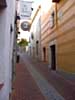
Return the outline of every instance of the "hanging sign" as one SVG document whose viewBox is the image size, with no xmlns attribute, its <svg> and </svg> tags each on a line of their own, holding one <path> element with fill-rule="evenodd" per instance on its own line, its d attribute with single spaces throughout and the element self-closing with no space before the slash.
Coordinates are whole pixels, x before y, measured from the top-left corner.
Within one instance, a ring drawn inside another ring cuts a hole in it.
<svg viewBox="0 0 75 100">
<path fill-rule="evenodd" d="M 20 15 L 21 19 L 28 20 L 30 19 L 32 11 L 32 2 L 31 1 L 27 1 L 21 0 L 20 3 Z"/>
<path fill-rule="evenodd" d="M 21 29 L 24 31 L 28 31 L 30 28 L 30 23 L 26 21 L 25 21 L 21 23 Z"/>
</svg>

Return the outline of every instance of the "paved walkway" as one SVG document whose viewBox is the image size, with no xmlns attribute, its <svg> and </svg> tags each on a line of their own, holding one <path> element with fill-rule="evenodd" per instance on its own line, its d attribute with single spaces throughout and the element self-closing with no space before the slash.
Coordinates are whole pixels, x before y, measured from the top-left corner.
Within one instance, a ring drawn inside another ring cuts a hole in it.
<svg viewBox="0 0 75 100">
<path fill-rule="evenodd" d="M 12 95 L 12 100 L 45 100 L 38 87 L 35 82 L 33 78 L 30 74 L 25 65 L 26 64 L 20 63 L 16 65 L 16 79 L 14 83 L 14 87 L 13 85 L 14 89 Z"/>
<path fill-rule="evenodd" d="M 13 100 L 75 100 L 75 84 L 72 84 L 72 82 L 67 80 L 59 74 L 54 71 L 52 71 L 49 69 L 47 64 L 41 62 L 31 58 L 26 55 L 22 55 L 22 59 L 20 64 L 17 64 L 16 71 L 17 72 L 16 75 L 16 80 L 14 84 L 14 88 L 15 88 L 13 92 Z"/>
<path fill-rule="evenodd" d="M 48 64 L 38 61 L 35 59 L 33 59 L 25 55 L 24 58 L 25 56 L 24 60 L 25 58 L 28 59 L 29 63 L 30 63 L 35 67 L 38 72 L 42 74 L 44 78 L 48 81 L 48 83 L 54 87 L 58 92 L 60 94 L 64 97 L 65 100 L 75 100 L 75 83 L 74 85 L 75 81 L 75 78 L 74 81 L 71 81 L 67 79 L 60 74 L 55 71 L 53 71 L 48 68 Z M 56 98 L 55 100 L 57 100 Z"/>
</svg>

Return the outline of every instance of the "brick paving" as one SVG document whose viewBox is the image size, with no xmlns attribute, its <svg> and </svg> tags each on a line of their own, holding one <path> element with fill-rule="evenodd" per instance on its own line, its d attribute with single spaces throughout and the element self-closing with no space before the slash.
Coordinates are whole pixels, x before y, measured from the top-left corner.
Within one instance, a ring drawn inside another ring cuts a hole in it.
<svg viewBox="0 0 75 100">
<path fill-rule="evenodd" d="M 28 59 L 28 60 L 31 64 L 35 66 L 35 67 L 45 78 L 49 83 L 53 85 L 53 86 L 65 99 L 66 100 L 75 100 L 75 84 L 71 84 L 73 83 L 71 81 L 66 79 L 62 76 L 59 74 L 55 72 L 57 71 L 53 71 L 48 68 L 48 64 L 38 61 L 27 56 L 26 59 Z"/>
<path fill-rule="evenodd" d="M 20 63 L 18 64 L 16 64 L 16 78 L 13 85 L 14 89 L 12 93 L 12 100 L 45 100 L 44 96 L 41 94 L 40 90 L 36 84 L 34 79 L 33 78 L 30 74 L 25 65 L 26 64 Z"/>
<path fill-rule="evenodd" d="M 47 80 L 43 77 L 41 73 L 39 73 L 37 69 L 34 67 L 36 66 L 34 66 L 28 61 L 26 60 L 28 59 L 24 59 L 24 62 L 27 66 L 27 68 L 35 80 L 37 84 L 40 89 L 42 94 L 43 94 L 46 99 L 47 100 L 64 100 L 64 99 L 56 90 L 51 84 L 49 84 Z"/>
<path fill-rule="evenodd" d="M 40 90 L 42 90 L 37 87 L 39 87 L 36 83 L 35 78 L 31 74 L 28 69 L 27 66 L 27 62 L 33 66 L 33 70 L 36 69 L 36 71 L 40 73 L 45 79 L 45 81 L 46 81 L 55 88 L 58 93 L 65 99 L 63 100 L 75 100 L 75 85 L 72 81 L 68 80 L 60 74 L 55 71 L 53 71 L 48 68 L 48 64 L 47 64 L 43 62 L 38 61 L 35 59 L 31 59 L 33 58 L 26 56 L 28 55 L 22 55 L 23 60 L 22 59 L 21 63 L 17 64 L 16 69 L 16 81 L 14 83 L 14 89 L 12 97 L 12 100 L 62 100 L 60 99 L 56 99 L 58 98 L 52 99 L 48 99 L 44 98 L 44 97 Z M 42 84 L 43 84 L 44 80 L 42 83 L 40 78 L 40 80 L 38 79 L 41 83 Z M 47 89 L 48 88 L 44 89 L 47 90 Z M 49 95 L 51 94 L 46 94 Z M 24 60 L 24 62 L 22 61 Z M 40 86 L 42 87 L 42 85 Z M 35 77 L 35 74 L 34 75 Z"/>
</svg>

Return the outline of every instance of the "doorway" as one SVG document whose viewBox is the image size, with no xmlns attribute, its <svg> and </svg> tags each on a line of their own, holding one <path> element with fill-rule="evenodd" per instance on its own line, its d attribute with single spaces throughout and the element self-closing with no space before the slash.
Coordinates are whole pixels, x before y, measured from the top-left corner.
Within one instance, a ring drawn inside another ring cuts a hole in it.
<svg viewBox="0 0 75 100">
<path fill-rule="evenodd" d="M 36 41 L 36 54 L 38 57 L 38 51 L 39 47 L 38 49 L 39 45 L 39 41 Z"/>
<path fill-rule="evenodd" d="M 43 58 L 45 62 L 46 60 L 46 49 L 47 48 L 43 47 Z"/>
<path fill-rule="evenodd" d="M 57 46 L 54 45 L 50 46 L 51 52 L 51 68 L 52 70 L 56 70 L 56 47 Z"/>
</svg>

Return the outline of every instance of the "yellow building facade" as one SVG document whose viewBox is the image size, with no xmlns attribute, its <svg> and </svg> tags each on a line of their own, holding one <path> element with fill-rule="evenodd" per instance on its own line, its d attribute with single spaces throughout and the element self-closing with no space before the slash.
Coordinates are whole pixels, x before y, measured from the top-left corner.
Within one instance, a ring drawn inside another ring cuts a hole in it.
<svg viewBox="0 0 75 100">
<path fill-rule="evenodd" d="M 42 59 L 43 61 L 47 61 L 50 65 L 51 68 L 55 70 L 61 70 L 65 72 L 74 73 L 75 73 L 75 0 L 59 0 L 59 2 L 58 3 L 54 3 L 51 8 L 47 13 L 42 16 L 41 17 L 41 47 Z"/>
</svg>

